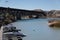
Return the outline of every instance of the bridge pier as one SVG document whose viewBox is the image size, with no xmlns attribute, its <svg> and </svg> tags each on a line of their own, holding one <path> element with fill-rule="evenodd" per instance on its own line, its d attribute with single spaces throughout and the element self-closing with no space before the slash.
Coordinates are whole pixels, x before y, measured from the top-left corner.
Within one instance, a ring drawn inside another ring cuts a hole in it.
<svg viewBox="0 0 60 40">
<path fill-rule="evenodd" d="M 16 20 L 21 20 L 21 16 L 16 18 L 18 19 Z"/>
</svg>

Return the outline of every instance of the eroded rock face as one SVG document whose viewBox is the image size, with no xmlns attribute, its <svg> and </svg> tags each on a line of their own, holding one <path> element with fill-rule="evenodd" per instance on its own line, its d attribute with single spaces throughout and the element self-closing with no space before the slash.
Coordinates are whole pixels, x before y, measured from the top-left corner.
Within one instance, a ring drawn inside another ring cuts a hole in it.
<svg viewBox="0 0 60 40">
<path fill-rule="evenodd" d="M 60 16 L 60 10 L 52 10 L 48 12 L 49 17 L 48 15 L 48 17 L 59 18 Z"/>
<path fill-rule="evenodd" d="M 54 13 L 56 10 L 52 10 L 48 11 L 48 17 L 52 17 Z"/>
<path fill-rule="evenodd" d="M 60 18 L 60 10 L 56 10 L 54 13 L 57 18 Z"/>
</svg>

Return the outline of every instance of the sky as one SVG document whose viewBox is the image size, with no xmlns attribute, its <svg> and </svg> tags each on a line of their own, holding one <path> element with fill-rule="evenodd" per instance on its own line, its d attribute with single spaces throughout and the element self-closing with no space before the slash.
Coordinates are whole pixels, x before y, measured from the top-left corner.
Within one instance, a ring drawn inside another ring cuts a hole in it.
<svg viewBox="0 0 60 40">
<path fill-rule="evenodd" d="M 36 9 L 49 10 L 60 10 L 60 0 L 0 0 L 0 7 L 7 7 L 14 8 L 23 9 L 32 10 Z"/>
</svg>

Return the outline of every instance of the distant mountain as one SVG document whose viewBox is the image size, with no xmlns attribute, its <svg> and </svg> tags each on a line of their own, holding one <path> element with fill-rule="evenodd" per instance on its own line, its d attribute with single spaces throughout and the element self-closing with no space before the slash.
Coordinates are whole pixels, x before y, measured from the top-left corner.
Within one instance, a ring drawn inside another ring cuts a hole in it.
<svg viewBox="0 0 60 40">
<path fill-rule="evenodd" d="M 40 12 L 44 10 L 40 9 L 35 9 L 32 11 L 37 11 Z"/>
</svg>

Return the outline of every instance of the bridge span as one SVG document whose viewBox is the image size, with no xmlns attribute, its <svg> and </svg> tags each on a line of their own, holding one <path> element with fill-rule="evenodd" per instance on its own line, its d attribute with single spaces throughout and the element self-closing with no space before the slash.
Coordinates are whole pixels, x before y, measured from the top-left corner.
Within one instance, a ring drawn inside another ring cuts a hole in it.
<svg viewBox="0 0 60 40">
<path fill-rule="evenodd" d="M 19 9 L 6 7 L 0 7 L 0 14 L 3 13 L 3 14 L 7 14 L 8 13 L 14 15 L 12 16 L 16 16 L 17 19 L 22 19 L 23 17 L 32 18 L 45 18 L 46 17 L 46 13 L 43 11 L 39 11 L 29 10 Z"/>
</svg>

